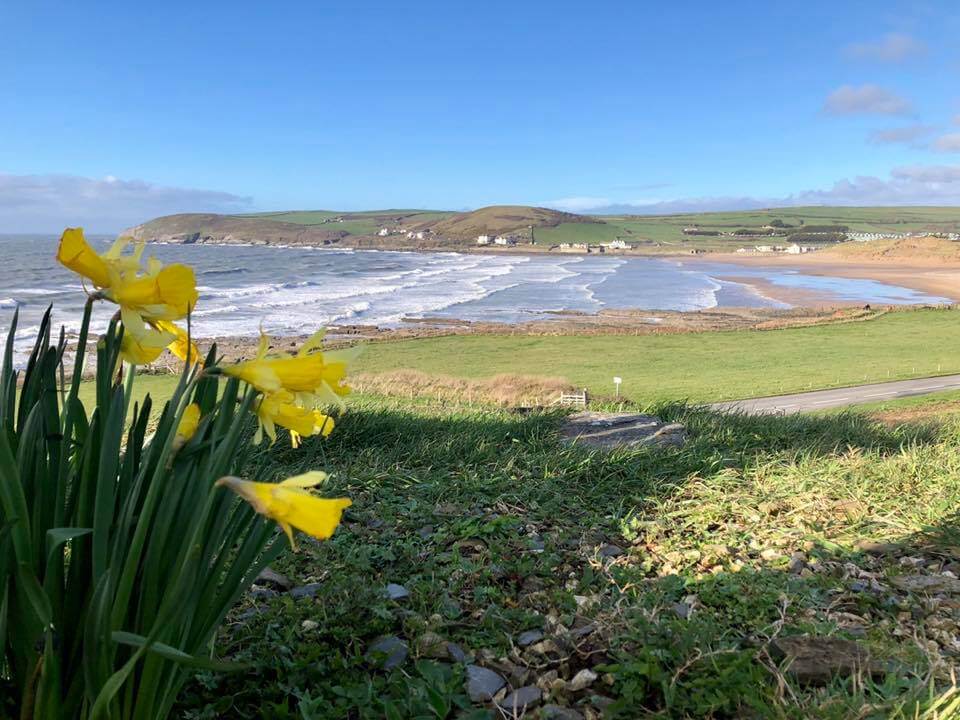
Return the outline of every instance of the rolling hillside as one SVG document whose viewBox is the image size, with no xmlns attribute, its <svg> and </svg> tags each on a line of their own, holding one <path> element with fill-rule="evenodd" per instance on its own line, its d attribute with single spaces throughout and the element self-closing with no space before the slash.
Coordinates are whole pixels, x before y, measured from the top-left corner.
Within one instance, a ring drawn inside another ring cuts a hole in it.
<svg viewBox="0 0 960 720">
<path fill-rule="evenodd" d="M 358 212 L 314 211 L 289 211 L 240 215 L 182 214 L 158 218 L 124 231 L 141 240 L 170 242 L 331 245 L 392 249 L 448 249 L 473 247 L 477 235 L 514 235 L 527 250 L 532 228 L 536 245 L 544 249 L 564 243 L 605 243 L 621 239 L 640 252 L 673 253 L 696 250 L 727 251 L 757 243 L 756 237 L 775 231 L 777 238 L 829 226 L 859 232 L 900 233 L 911 232 L 960 233 L 960 208 L 944 207 L 859 208 L 855 207 L 800 207 L 749 211 L 655 216 L 628 215 L 612 216 L 585 216 L 532 206 L 491 206 L 464 213 L 406 208 Z M 684 229 L 696 229 L 698 234 L 685 233 Z"/>
</svg>

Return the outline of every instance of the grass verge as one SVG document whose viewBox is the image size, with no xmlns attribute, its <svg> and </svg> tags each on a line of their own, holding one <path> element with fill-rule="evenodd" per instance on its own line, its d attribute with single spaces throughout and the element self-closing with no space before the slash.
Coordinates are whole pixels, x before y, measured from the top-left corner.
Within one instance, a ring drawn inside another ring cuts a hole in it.
<svg viewBox="0 0 960 720">
<path fill-rule="evenodd" d="M 260 591 L 247 597 L 220 633 L 216 653 L 251 664 L 245 674 L 198 675 L 177 710 L 187 718 L 512 717 L 469 699 L 463 684 L 466 661 L 497 671 L 513 688 L 535 687 L 542 696 L 526 717 L 548 716 L 544 704 L 570 708 L 584 717 L 780 717 L 784 718 L 913 717 L 935 700 L 957 662 L 960 607 L 951 578 L 960 572 L 960 539 L 955 518 L 960 496 L 960 425 L 888 428 L 859 415 L 768 417 L 719 416 L 677 405 L 660 408 L 663 416 L 686 424 L 692 437 L 684 448 L 625 450 L 604 454 L 557 442 L 558 414 L 519 416 L 500 411 L 444 408 L 382 400 L 360 401 L 343 416 L 328 443 L 307 442 L 299 453 L 279 445 L 257 456 L 248 473 L 266 479 L 321 466 L 335 472 L 329 491 L 354 497 L 345 524 L 330 543 L 310 544 L 275 567 L 301 585 L 315 583 L 303 597 Z M 800 682 L 773 651 L 779 639 L 799 636 L 846 638 L 871 652 L 882 668 L 872 675 L 862 670 L 813 686 Z M 405 655 L 391 670 L 371 648 L 384 636 L 404 643 Z M 925 591 L 908 590 L 902 578 L 929 577 Z M 390 600 L 383 590 L 390 583 L 400 584 L 410 595 Z M 528 630 L 544 636 L 524 647 Z"/>
</svg>

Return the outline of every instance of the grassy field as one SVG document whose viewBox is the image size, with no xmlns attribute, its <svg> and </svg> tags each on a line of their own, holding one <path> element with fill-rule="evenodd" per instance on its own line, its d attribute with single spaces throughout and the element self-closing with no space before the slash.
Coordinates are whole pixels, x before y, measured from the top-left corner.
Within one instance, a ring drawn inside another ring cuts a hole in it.
<svg viewBox="0 0 960 720">
<path fill-rule="evenodd" d="M 682 228 L 695 225 L 702 229 L 730 232 L 739 228 L 753 228 L 769 224 L 775 218 L 795 227 L 817 225 L 847 225 L 852 231 L 871 232 L 903 232 L 924 230 L 946 232 L 956 232 L 960 227 L 960 210 L 951 207 L 871 208 L 817 207 L 799 207 L 752 211 L 685 214 L 687 215 L 603 217 L 608 224 L 622 228 L 636 236 L 658 241 L 677 241 L 683 239 Z M 712 241 L 709 237 L 690 238 L 685 240 L 705 242 Z M 740 242 L 749 244 L 749 239 L 741 241 L 727 237 L 724 242 Z"/>
<path fill-rule="evenodd" d="M 304 542 L 272 567 L 309 592 L 299 596 L 263 585 L 243 598 L 218 634 L 214 655 L 246 664 L 247 670 L 228 674 L 200 672 L 182 694 L 174 716 L 194 720 L 224 717 L 315 720 L 330 718 L 592 718 L 880 718 L 944 720 L 960 710 L 960 693 L 950 682 L 960 657 L 960 610 L 950 595 L 960 571 L 960 421 L 956 392 L 839 412 L 787 417 L 722 416 L 680 403 L 659 403 L 650 409 L 688 429 L 684 447 L 626 448 L 605 453 L 558 440 L 562 412 L 520 414 L 462 403 L 358 396 L 351 398 L 329 440 L 308 439 L 298 451 L 281 441 L 255 454 L 243 475 L 268 481 L 319 467 L 334 473 L 325 494 L 350 496 L 354 503 L 331 542 Z M 477 336 L 370 345 L 362 363 L 363 369 L 416 367 L 480 376 L 494 372 L 493 358 L 509 358 L 510 369 L 603 380 L 614 364 L 628 362 L 645 384 L 644 402 L 662 397 L 707 399 L 788 373 L 828 383 L 835 374 L 855 382 L 875 361 L 934 362 L 958 356 L 954 312 L 933 310 L 891 314 L 867 323 L 789 330 L 636 337 L 546 338 Z M 874 659 L 870 668 L 811 679 L 778 653 L 784 642 L 818 643 L 847 640 Z M 501 675 L 508 691 L 522 688 L 539 698 L 523 715 L 469 697 L 465 680 L 472 664 Z M 144 376 L 138 386 L 162 398 L 175 380 L 169 376 Z M 391 658 L 373 649 L 385 638 L 401 650 Z M 392 600 L 383 590 L 393 582 L 407 595 Z"/>
<path fill-rule="evenodd" d="M 456 336 L 368 345 L 358 363 L 358 371 L 377 372 L 408 368 L 430 373 L 475 378 L 507 373 L 562 377 L 601 396 L 613 394 L 612 377 L 623 377 L 622 394 L 639 403 L 667 400 L 714 401 L 945 373 L 960 372 L 960 315 L 949 309 L 891 313 L 872 321 L 782 330 L 634 336 Z"/>
<path fill-rule="evenodd" d="M 147 222 L 140 231 L 149 237 L 192 232 L 264 240 L 283 238 L 300 231 L 298 224 L 318 233 L 316 243 L 332 238 L 349 245 L 397 247 L 405 243 L 401 235 L 381 240 L 375 234 L 382 227 L 435 231 L 428 239 L 433 247 L 473 247 L 478 234 L 511 234 L 525 242 L 533 225 L 538 245 L 566 243 L 605 243 L 619 238 L 647 253 L 675 253 L 695 250 L 730 251 L 761 242 L 755 237 L 712 236 L 687 236 L 682 229 L 693 224 L 704 230 L 731 233 L 740 228 L 757 230 L 777 219 L 795 229 L 812 226 L 842 225 L 856 231 L 899 232 L 911 231 L 952 232 L 960 231 L 960 209 L 945 207 L 862 208 L 850 207 L 801 207 L 750 211 L 651 216 L 628 215 L 585 216 L 528 206 L 491 206 L 460 214 L 449 211 L 409 209 L 390 209 L 353 212 L 327 211 L 284 211 L 231 215 L 193 214 L 168 216 Z M 789 238 L 781 237 L 771 242 L 787 243 Z M 816 238 L 804 242 L 816 244 Z"/>
<path fill-rule="evenodd" d="M 245 598 L 219 634 L 216 654 L 251 664 L 246 672 L 222 675 L 201 673 L 180 698 L 179 718 L 514 718 L 468 698 L 463 684 L 467 663 L 481 664 L 502 676 L 512 688 L 537 687 L 543 704 L 573 708 L 581 715 L 565 716 L 531 708 L 524 717 L 826 718 L 933 718 L 930 699 L 949 686 L 958 640 L 956 605 L 903 589 L 903 577 L 947 578 L 939 573 L 958 568 L 957 508 L 960 503 L 960 426 L 889 429 L 857 415 L 755 419 L 714 415 L 677 406 L 661 407 L 662 416 L 686 424 L 691 438 L 684 448 L 625 450 L 605 454 L 559 443 L 554 434 L 560 415 L 519 416 L 497 411 L 440 408 L 407 402 L 367 401 L 352 404 L 328 442 L 309 441 L 297 453 L 280 444 L 257 458 L 247 473 L 266 479 L 321 466 L 335 473 L 327 492 L 349 494 L 355 502 L 332 542 L 306 545 L 274 565 L 296 584 L 317 583 L 310 598 L 262 590 Z M 806 684 L 777 655 L 778 642 L 794 637 L 849 639 L 871 654 L 880 670 Z M 372 646 L 385 637 L 405 647 L 390 668 Z M 394 600 L 383 594 L 387 583 L 401 584 L 410 596 Z M 526 631 L 544 634 L 526 647 Z"/>
</svg>

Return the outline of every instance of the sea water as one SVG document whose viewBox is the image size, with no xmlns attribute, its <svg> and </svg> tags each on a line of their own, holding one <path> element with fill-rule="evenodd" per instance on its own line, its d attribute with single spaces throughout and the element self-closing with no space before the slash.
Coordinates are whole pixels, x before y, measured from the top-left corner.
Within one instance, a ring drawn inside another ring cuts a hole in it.
<svg viewBox="0 0 960 720">
<path fill-rule="evenodd" d="M 409 252 L 224 245 L 149 245 L 146 251 L 164 262 L 185 262 L 195 268 L 200 298 L 191 323 L 195 337 L 255 335 L 260 327 L 274 335 L 301 335 L 330 324 L 401 325 L 406 319 L 435 318 L 511 323 L 555 318 L 558 311 L 596 312 L 604 308 L 692 311 L 718 307 L 789 307 L 746 284 L 721 279 L 725 276 L 752 278 L 794 289 L 806 289 L 841 300 L 869 303 L 934 303 L 948 300 L 908 289 L 865 280 L 815 276 L 778 268 L 743 267 L 709 262 L 608 255 L 481 254 L 448 252 Z M 0 265 L 0 333 L 5 339 L 15 307 L 21 311 L 15 344 L 20 355 L 29 348 L 45 307 L 55 305 L 54 323 L 76 332 L 85 298 L 80 278 L 55 262 L 56 237 L 0 237 L 3 261 Z M 103 303 L 95 312 L 94 331 L 103 330 L 113 309 Z M 109 246 L 108 238 L 90 240 L 99 250 Z"/>
</svg>

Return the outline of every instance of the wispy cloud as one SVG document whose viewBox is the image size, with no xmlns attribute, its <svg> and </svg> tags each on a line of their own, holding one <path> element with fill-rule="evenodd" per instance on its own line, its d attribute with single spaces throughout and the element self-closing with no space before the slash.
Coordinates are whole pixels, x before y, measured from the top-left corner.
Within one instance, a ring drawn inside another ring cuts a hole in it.
<svg viewBox="0 0 960 720">
<path fill-rule="evenodd" d="M 537 204 L 550 208 L 570 212 L 582 212 L 594 208 L 608 205 L 612 202 L 609 198 L 582 196 L 576 196 L 544 201 Z"/>
<path fill-rule="evenodd" d="M 927 49 L 925 44 L 912 36 L 904 33 L 890 33 L 874 41 L 854 43 L 847 46 L 844 51 L 847 56 L 856 59 L 885 62 L 901 62 L 925 54 Z"/>
<path fill-rule="evenodd" d="M 239 212 L 251 209 L 251 198 L 220 191 L 163 186 L 140 180 L 124 180 L 110 176 L 100 179 L 68 175 L 47 174 L 41 175 L 18 175 L 0 172 L 0 232 L 55 232 L 67 226 L 83 226 L 91 232 L 112 233 L 160 215 L 188 212 Z"/>
<path fill-rule="evenodd" d="M 960 133 L 948 133 L 936 138 L 931 145 L 932 149 L 938 152 L 947 153 L 953 153 L 960 152 Z"/>
<path fill-rule="evenodd" d="M 580 208 L 580 212 L 596 214 L 636 214 L 645 215 L 746 210 L 766 208 L 810 205 L 885 206 L 920 205 L 960 205 L 960 165 L 910 165 L 893 168 L 887 177 L 859 176 L 837 180 L 830 188 L 805 190 L 787 196 L 775 197 L 730 196 L 684 198 L 648 203 L 612 203 L 601 206 Z"/>
<path fill-rule="evenodd" d="M 911 106 L 908 101 L 885 89 L 875 84 L 867 84 L 859 86 L 844 85 L 830 93 L 824 104 L 824 112 L 835 115 L 871 114 L 890 115 L 902 115 L 910 112 Z"/>
<path fill-rule="evenodd" d="M 917 147 L 923 146 L 921 141 L 928 137 L 937 130 L 935 126 L 919 124 L 873 131 L 869 137 L 870 142 L 874 144 L 905 144 Z"/>
</svg>

